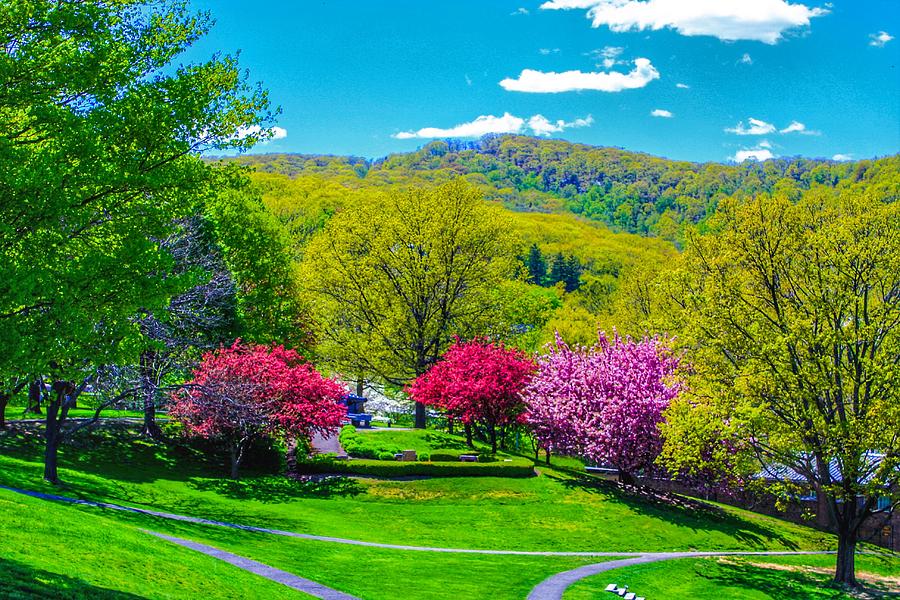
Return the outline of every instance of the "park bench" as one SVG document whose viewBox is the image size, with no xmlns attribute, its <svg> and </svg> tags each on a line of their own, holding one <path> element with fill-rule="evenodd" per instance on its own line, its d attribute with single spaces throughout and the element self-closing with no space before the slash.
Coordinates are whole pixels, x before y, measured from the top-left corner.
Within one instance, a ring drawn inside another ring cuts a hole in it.
<svg viewBox="0 0 900 600">
<path fill-rule="evenodd" d="M 459 460 L 462 462 L 478 462 L 478 455 L 470 454 L 463 454 L 459 456 Z"/>
</svg>

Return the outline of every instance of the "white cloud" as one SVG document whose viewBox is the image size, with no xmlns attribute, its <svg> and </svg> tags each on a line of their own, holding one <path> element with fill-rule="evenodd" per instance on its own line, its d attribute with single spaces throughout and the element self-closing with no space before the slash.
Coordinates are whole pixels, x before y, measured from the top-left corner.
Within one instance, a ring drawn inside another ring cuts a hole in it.
<svg viewBox="0 0 900 600">
<path fill-rule="evenodd" d="M 617 64 L 621 64 L 624 62 L 619 60 L 619 56 L 624 52 L 624 48 L 615 46 L 607 46 L 603 48 L 590 51 L 586 55 L 594 59 L 597 67 L 601 67 L 609 69 Z"/>
<path fill-rule="evenodd" d="M 653 30 L 670 28 L 685 36 L 713 36 L 725 41 L 752 40 L 773 44 L 781 40 L 785 31 L 810 25 L 810 19 L 827 14 L 827 9 L 809 7 L 803 4 L 793 4 L 785 0 L 548 0 L 541 5 L 542 9 L 552 10 L 585 9 L 593 27 L 607 26 L 614 32 Z"/>
<path fill-rule="evenodd" d="M 772 133 L 776 131 L 776 127 L 773 125 L 759 119 L 751 118 L 749 120 L 749 127 L 745 127 L 743 121 L 739 122 L 734 128 L 726 128 L 724 132 L 740 135 L 764 135 Z"/>
<path fill-rule="evenodd" d="M 832 160 L 837 161 L 849 161 L 853 160 L 853 155 L 851 154 L 844 154 L 838 153 L 840 154 L 835 154 L 832 158 Z"/>
<path fill-rule="evenodd" d="M 674 114 L 669 111 L 664 109 L 653 109 L 650 114 L 654 117 L 667 118 L 672 118 Z"/>
<path fill-rule="evenodd" d="M 748 53 L 744 53 L 743 55 L 738 61 L 739 64 L 752 65 L 753 63 L 752 57 Z"/>
<path fill-rule="evenodd" d="M 690 86 L 684 83 L 676 83 L 676 87 L 680 89 L 690 89 Z"/>
<path fill-rule="evenodd" d="M 551 122 L 542 115 L 538 114 L 531 117 L 528 121 L 528 129 L 529 127 L 535 136 L 545 136 L 562 131 L 568 128 L 573 128 L 587 127 L 593 124 L 593 118 L 590 114 L 586 117 L 577 119 L 571 122 L 566 122 L 562 120 L 558 120 L 555 122 Z"/>
<path fill-rule="evenodd" d="M 511 16 L 520 16 L 520 15 L 524 16 L 529 14 L 529 10 L 527 8 L 521 7 L 511 13 L 510 12 Z"/>
<path fill-rule="evenodd" d="M 881 31 L 874 34 L 870 34 L 870 41 L 869 45 L 877 47 L 883 47 L 889 42 L 895 38 L 885 31 Z"/>
<path fill-rule="evenodd" d="M 639 58 L 634 61 L 634 68 L 630 73 L 610 72 L 585 72 L 573 70 L 559 73 L 555 72 L 545 72 L 528 69 L 523 70 L 516 79 L 508 78 L 502 80 L 499 85 L 508 91 L 539 93 L 555 93 L 572 91 L 589 90 L 609 92 L 617 92 L 627 89 L 635 89 L 644 87 L 651 81 L 659 78 L 659 73 L 647 58 Z"/>
<path fill-rule="evenodd" d="M 779 133 L 784 134 L 794 133 L 798 133 L 802 135 L 809 135 L 816 136 L 821 135 L 821 131 L 810 130 L 806 128 L 805 124 L 798 121 L 792 121 L 788 126 L 780 130 Z"/>
<path fill-rule="evenodd" d="M 772 147 L 771 143 L 767 140 L 762 140 L 757 146 L 760 148 L 767 148 L 771 149 Z"/>
<path fill-rule="evenodd" d="M 428 127 L 413 131 L 405 131 L 397 133 L 392 136 L 397 139 L 432 138 L 471 137 L 478 137 L 492 133 L 502 134 L 507 133 L 513 134 L 530 132 L 537 136 L 545 136 L 571 128 L 587 127 L 593 124 L 594 120 L 591 115 L 568 122 L 562 120 L 552 121 L 539 114 L 534 115 L 527 119 L 521 118 L 506 112 L 501 118 L 493 115 L 483 115 L 470 122 L 460 124 L 450 128 L 442 128 Z"/>
<path fill-rule="evenodd" d="M 474 83 L 473 82 L 471 78 L 468 74 L 465 74 L 464 77 L 465 81 L 468 86 L 470 86 Z"/>
<path fill-rule="evenodd" d="M 275 126 L 269 129 L 264 129 L 256 125 L 239 128 L 236 135 L 236 139 L 242 139 L 251 136 L 258 136 L 262 138 L 262 143 L 273 140 L 278 140 L 286 138 L 288 134 L 287 130 L 279 126 Z"/>
<path fill-rule="evenodd" d="M 546 55 L 555 54 L 560 52 L 560 48 L 542 48 L 538 50 L 540 54 L 546 56 Z"/>
<path fill-rule="evenodd" d="M 755 148 L 751 149 L 738 150 L 732 160 L 739 163 L 752 159 L 760 162 L 774 158 L 773 152 L 766 148 Z"/>
</svg>

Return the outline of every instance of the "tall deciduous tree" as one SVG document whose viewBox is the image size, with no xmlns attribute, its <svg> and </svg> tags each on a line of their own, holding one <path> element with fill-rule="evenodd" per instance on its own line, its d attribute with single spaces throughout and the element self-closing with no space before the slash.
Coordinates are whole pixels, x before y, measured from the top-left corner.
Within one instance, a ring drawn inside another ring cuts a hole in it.
<svg viewBox="0 0 900 600">
<path fill-rule="evenodd" d="M 346 392 L 342 385 L 321 375 L 295 351 L 279 346 L 245 346 L 236 341 L 232 346 L 205 354 L 190 383 L 175 394 L 171 415 L 185 426 L 187 435 L 219 440 L 228 446 L 231 478 L 237 478 L 244 453 L 249 444 L 259 438 L 275 436 L 310 439 L 313 434 L 333 435 L 345 416 L 347 410 L 338 402 Z"/>
<path fill-rule="evenodd" d="M 427 371 L 449 344 L 454 334 L 470 337 L 486 331 L 499 309 L 495 287 L 516 270 L 515 250 L 505 219 L 466 183 L 460 180 L 432 189 L 417 189 L 374 199 L 349 208 L 331 218 L 324 232 L 312 240 L 304 255 L 304 281 L 321 332 L 320 352 L 347 374 L 372 373 L 393 384 L 404 385 Z M 425 406 L 417 402 L 415 425 L 425 427 Z"/>
<path fill-rule="evenodd" d="M 4 4 L 0 25 L 0 161 L 9 168 L 0 170 L 0 372 L 8 376 L 29 373 L 51 375 L 60 382 L 54 389 L 71 390 L 87 367 L 131 360 L 140 346 L 133 317 L 141 310 L 163 309 L 170 297 L 188 285 L 183 278 L 170 276 L 172 257 L 158 245 L 227 179 L 222 172 L 195 156 L 206 149 L 247 148 L 264 134 L 270 115 L 265 93 L 247 83 L 234 58 L 217 56 L 202 64 L 175 66 L 172 61 L 210 28 L 209 16 L 191 14 L 182 2 L 123 0 L 38 0 Z M 67 394 L 53 393 L 49 409 L 63 416 Z M 47 419 L 48 451 L 61 423 Z"/>
<path fill-rule="evenodd" d="M 541 447 L 561 453 L 580 455 L 599 463 L 610 464 L 618 468 L 622 482 L 631 482 L 633 473 L 652 464 L 663 446 L 659 426 L 663 419 L 663 412 L 680 392 L 679 360 L 669 349 L 669 343 L 662 339 L 648 338 L 638 341 L 616 337 L 611 341 L 601 334 L 598 344 L 593 347 L 570 347 L 559 337 L 546 354 L 538 358 L 538 371 L 525 392 L 529 421 Z"/>
<path fill-rule="evenodd" d="M 702 449 L 710 444 L 709 436 L 741 440 L 755 462 L 756 475 L 763 469 L 770 475 L 800 474 L 827 504 L 839 541 L 835 582 L 855 586 L 855 551 L 859 530 L 880 497 L 893 494 L 894 503 L 900 479 L 900 206 L 861 191 L 808 191 L 798 203 L 764 195 L 745 202 L 723 205 L 712 225 L 714 234 L 692 236 L 672 295 L 682 307 L 684 341 L 691 345 L 697 372 L 694 393 L 684 399 L 698 410 L 673 410 L 667 437 L 667 463 L 706 468 Z M 704 415 L 713 425 L 699 427 L 678 417 Z"/>
<path fill-rule="evenodd" d="M 521 351 L 480 340 L 453 344 L 440 360 L 427 372 L 419 377 L 410 385 L 408 392 L 415 401 L 444 410 L 452 418 L 457 419 L 468 425 L 475 424 L 483 426 L 487 430 L 493 453 L 497 451 L 497 428 L 517 423 L 525 408 L 522 397 L 522 393 L 535 367 L 533 362 Z"/>
</svg>

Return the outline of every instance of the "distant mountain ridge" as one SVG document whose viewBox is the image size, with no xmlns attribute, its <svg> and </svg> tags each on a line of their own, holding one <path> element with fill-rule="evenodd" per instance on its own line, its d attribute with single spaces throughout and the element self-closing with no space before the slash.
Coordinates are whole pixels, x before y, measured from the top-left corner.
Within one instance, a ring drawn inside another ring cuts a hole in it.
<svg viewBox="0 0 900 600">
<path fill-rule="evenodd" d="M 540 212 L 568 212 L 604 223 L 617 230 L 674 240 L 679 238 L 685 224 L 700 223 L 710 215 L 723 197 L 764 193 L 781 193 L 795 198 L 806 188 L 859 185 L 876 186 L 888 201 L 900 198 L 900 155 L 871 160 L 840 162 L 825 159 L 783 158 L 738 164 L 700 163 L 673 160 L 617 148 L 588 146 L 559 140 L 513 135 L 489 135 L 475 141 L 436 140 L 413 152 L 396 154 L 374 160 L 359 157 L 297 154 L 273 154 L 247 155 L 227 160 L 249 165 L 258 171 L 296 177 L 320 177 L 351 188 L 438 182 L 461 175 L 483 190 L 486 199 L 498 201 L 512 209 Z"/>
</svg>

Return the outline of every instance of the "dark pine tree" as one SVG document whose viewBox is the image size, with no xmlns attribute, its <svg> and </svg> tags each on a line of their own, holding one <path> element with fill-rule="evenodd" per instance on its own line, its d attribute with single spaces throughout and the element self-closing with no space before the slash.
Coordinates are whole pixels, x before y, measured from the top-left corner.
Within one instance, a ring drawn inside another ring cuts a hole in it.
<svg viewBox="0 0 900 600">
<path fill-rule="evenodd" d="M 527 261 L 527 265 L 530 281 L 535 284 L 540 285 L 545 285 L 547 276 L 547 264 L 539 247 L 534 243 L 529 250 Z"/>
</svg>

